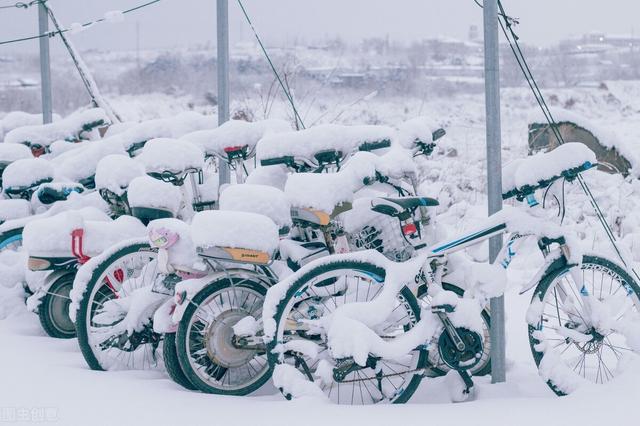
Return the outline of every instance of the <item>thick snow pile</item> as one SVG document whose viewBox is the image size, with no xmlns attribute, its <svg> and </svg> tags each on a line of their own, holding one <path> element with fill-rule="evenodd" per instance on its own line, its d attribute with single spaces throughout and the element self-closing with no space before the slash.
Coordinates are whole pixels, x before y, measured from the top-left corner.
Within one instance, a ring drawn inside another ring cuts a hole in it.
<svg viewBox="0 0 640 426">
<path fill-rule="evenodd" d="M 10 112 L 0 119 L 0 139 L 3 139 L 7 133 L 17 128 L 25 126 L 34 126 L 42 123 L 43 119 L 42 114 L 33 114 L 21 111 L 13 111 Z M 53 114 L 53 122 L 58 121 L 61 117 L 57 114 Z"/>
<path fill-rule="evenodd" d="M 230 185 L 226 187 L 220 196 L 219 204 L 220 210 L 247 212 L 262 214 L 268 217 L 280 228 L 286 227 L 291 225 L 291 216 L 290 212 L 291 206 L 284 192 L 274 187 L 262 185 L 244 184 L 238 185 Z"/>
<path fill-rule="evenodd" d="M 95 179 L 96 189 L 106 189 L 118 195 L 122 195 L 126 190 L 130 183 L 134 178 L 145 175 L 145 168 L 139 161 L 132 159 L 126 155 L 120 155 L 116 154 L 106 156 L 99 161 L 95 172 Z"/>
<path fill-rule="evenodd" d="M 397 143 L 404 148 L 411 149 L 415 147 L 416 142 L 428 143 L 432 142 L 433 134 L 439 127 L 429 117 L 421 116 L 403 122 L 398 125 Z"/>
<path fill-rule="evenodd" d="M 29 201 L 21 199 L 8 199 L 6 200 L 0 200 L 0 223 L 10 220 L 25 217 L 31 214 L 31 206 Z"/>
<path fill-rule="evenodd" d="M 32 158 L 33 156 L 30 149 L 26 146 L 22 145 L 8 144 L 1 143 L 0 146 L 0 164 L 3 163 L 7 164 L 20 159 L 25 159 Z"/>
<path fill-rule="evenodd" d="M 247 146 L 249 152 L 252 152 L 259 140 L 268 135 L 291 131 L 291 127 L 287 121 L 272 119 L 253 122 L 249 122 L 241 120 L 231 120 L 226 122 L 217 128 L 209 130 L 202 130 L 184 135 L 182 138 L 199 146 L 207 155 L 214 155 L 225 156 L 225 148 L 242 147 Z"/>
<path fill-rule="evenodd" d="M 581 143 L 566 143 L 549 152 L 545 153 L 539 153 L 527 158 L 514 160 L 503 168 L 503 174 L 502 187 L 503 193 L 526 186 L 534 186 L 542 181 L 556 176 L 560 176 L 563 171 L 582 166 L 586 163 L 593 165 L 597 163 L 595 154 L 585 145 Z"/>
<path fill-rule="evenodd" d="M 182 140 L 166 138 L 157 138 L 149 141 L 145 146 L 142 152 L 136 159 L 145 166 L 147 173 L 155 172 L 160 173 L 167 171 L 179 175 L 190 169 L 202 169 L 204 166 L 204 154 L 200 148 L 190 142 Z"/>
<path fill-rule="evenodd" d="M 249 184 L 268 185 L 279 189 L 284 190 L 285 184 L 288 178 L 288 172 L 285 166 L 281 165 L 275 166 L 257 167 L 250 172 L 245 181 L 245 182 Z"/>
<path fill-rule="evenodd" d="M 76 112 L 64 118 L 49 124 L 25 126 L 17 128 L 6 134 L 4 143 L 17 143 L 31 145 L 37 144 L 45 147 L 58 140 L 64 140 L 73 141 L 82 139 L 82 133 L 93 129 L 102 125 L 108 124 L 109 120 L 105 112 L 99 108 L 92 108 Z"/>
<path fill-rule="evenodd" d="M 112 220 L 102 212 L 93 208 L 85 208 L 79 210 L 64 212 L 51 217 L 32 221 L 25 226 L 23 233 L 23 245 L 29 254 L 35 256 L 72 257 L 71 236 L 72 231 L 78 229 L 84 229 L 83 242 L 83 253 L 91 257 L 97 255 L 109 247 L 121 241 L 146 235 L 146 229 L 139 220 L 130 216 L 122 216 L 115 220 Z"/>
<path fill-rule="evenodd" d="M 138 207 L 157 208 L 167 210 L 175 217 L 180 209 L 182 194 L 179 188 L 169 183 L 166 183 L 146 175 L 135 178 L 130 182 L 128 190 L 128 199 L 130 207 Z"/>
<path fill-rule="evenodd" d="M 342 203 L 351 202 L 355 193 L 365 185 L 365 181 L 374 181 L 377 172 L 385 176 L 400 177 L 415 170 L 409 154 L 404 150 L 397 148 L 380 157 L 368 152 L 358 152 L 351 158 L 343 169 L 338 172 L 329 174 L 319 173 L 297 173 L 290 176 L 285 185 L 285 192 L 294 207 L 312 208 L 331 213 L 336 206 Z"/>
<path fill-rule="evenodd" d="M 274 222 L 265 215 L 247 212 L 227 211 L 203 211 L 195 214 L 191 223 L 193 240 L 196 246 L 203 248 L 214 247 L 225 247 L 257 250 L 272 253 L 276 250 L 279 239 L 278 228 Z"/>
<path fill-rule="evenodd" d="M 108 155 L 120 154 L 124 156 L 125 152 L 122 146 L 118 144 L 106 143 L 103 141 L 96 141 L 79 149 L 68 152 L 64 155 L 53 159 L 52 162 L 56 168 L 56 174 L 57 178 L 65 178 L 74 181 L 79 181 L 95 175 L 97 166 L 100 160 Z"/>
<path fill-rule="evenodd" d="M 30 187 L 36 183 L 53 179 L 55 173 L 53 165 L 47 160 L 36 158 L 18 160 L 7 166 L 2 175 L 3 185 L 4 188 L 26 188 Z"/>
<path fill-rule="evenodd" d="M 319 152 L 327 150 L 336 150 L 346 155 L 357 150 L 366 143 L 373 143 L 386 141 L 390 143 L 396 135 L 396 131 L 392 127 L 372 125 L 361 125 L 347 126 L 331 124 L 315 126 L 307 129 L 294 132 L 280 133 L 265 136 L 257 145 L 257 159 L 262 160 L 286 156 L 311 159 Z"/>
<path fill-rule="evenodd" d="M 173 117 L 167 118 L 149 120 L 134 124 L 127 124 L 125 129 L 113 134 L 109 134 L 109 141 L 114 141 L 123 145 L 126 150 L 132 149 L 134 145 L 141 144 L 155 138 L 179 138 L 188 133 L 200 130 L 216 128 L 217 124 L 216 117 L 202 115 L 195 112 L 183 112 Z"/>
</svg>

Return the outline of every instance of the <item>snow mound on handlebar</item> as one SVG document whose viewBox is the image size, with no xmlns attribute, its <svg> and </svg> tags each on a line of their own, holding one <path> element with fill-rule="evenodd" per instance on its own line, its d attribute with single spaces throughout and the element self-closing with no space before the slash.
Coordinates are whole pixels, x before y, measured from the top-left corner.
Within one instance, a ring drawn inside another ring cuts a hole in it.
<svg viewBox="0 0 640 426">
<path fill-rule="evenodd" d="M 92 108 L 76 112 L 62 119 L 49 124 L 25 126 L 17 128 L 8 132 L 5 137 L 4 142 L 23 144 L 28 143 L 32 145 L 37 144 L 44 146 L 48 146 L 53 142 L 59 140 L 76 140 L 80 139 L 80 134 L 89 126 L 93 126 L 97 123 L 100 125 L 109 123 L 109 120 L 104 110 L 97 108 Z"/>
<path fill-rule="evenodd" d="M 128 199 L 130 207 L 139 207 L 156 208 L 168 210 L 175 216 L 178 212 L 180 208 L 181 198 L 181 192 L 179 188 L 169 183 L 158 180 L 146 175 L 132 179 L 129 185 L 128 192 Z"/>
<path fill-rule="evenodd" d="M 434 132 L 440 128 L 429 118 L 424 116 L 420 116 L 403 122 L 398 125 L 398 133 L 397 140 L 400 145 L 405 148 L 410 149 L 414 147 L 417 141 L 428 143 L 432 142 Z"/>
<path fill-rule="evenodd" d="M 363 143 L 379 142 L 385 140 L 392 141 L 396 134 L 395 129 L 386 126 L 372 125 L 360 125 L 350 126 L 331 124 L 325 124 L 294 132 L 280 133 L 266 136 L 258 142 L 256 153 L 259 160 L 288 156 L 312 159 L 316 153 L 327 150 L 334 150 L 341 151 L 344 156 L 357 150 Z"/>
<path fill-rule="evenodd" d="M 241 120 L 231 120 L 226 122 L 217 128 L 208 130 L 202 130 L 186 134 L 181 139 L 191 142 L 198 146 L 208 155 L 212 155 L 225 156 L 225 148 L 248 146 L 248 151 L 252 152 L 260 139 L 268 135 L 292 131 L 290 124 L 283 120 L 269 119 L 255 122 L 249 122 Z"/>
<path fill-rule="evenodd" d="M 122 195 L 131 182 L 134 178 L 145 175 L 145 168 L 141 163 L 125 155 L 119 155 L 115 154 L 106 156 L 99 161 L 96 168 L 95 179 L 96 189 L 106 189 L 118 195 Z"/>
<path fill-rule="evenodd" d="M 181 174 L 190 169 L 202 169 L 204 165 L 204 154 L 200 148 L 188 141 L 168 138 L 157 138 L 149 141 L 144 147 L 142 152 L 137 158 L 145 167 L 147 172 L 156 172 L 160 173 L 167 171 L 177 174 Z"/>
<path fill-rule="evenodd" d="M 21 159 L 14 162 L 7 166 L 2 175 L 3 180 L 2 184 L 3 188 L 25 188 L 33 186 L 35 183 L 54 178 L 54 168 L 50 161 L 38 158 L 30 158 L 28 159 Z"/>
<path fill-rule="evenodd" d="M 563 171 L 578 167 L 588 163 L 595 165 L 597 162 L 595 153 L 582 143 L 573 142 L 562 145 L 549 152 L 536 154 L 528 158 L 515 160 L 508 164 L 503 169 L 502 189 L 503 193 L 529 185 L 534 186 L 541 181 L 560 175 Z"/>
<path fill-rule="evenodd" d="M 290 213 L 291 205 L 284 192 L 276 188 L 263 185 L 240 184 L 238 185 L 230 185 L 226 187 L 220 196 L 220 210 L 248 212 L 253 213 L 262 214 L 268 217 L 280 228 L 291 226 L 292 222 Z"/>
<path fill-rule="evenodd" d="M 270 218 L 262 214 L 234 211 L 202 211 L 194 215 L 191 226 L 193 240 L 197 247 L 203 248 L 216 247 L 225 247 L 255 250 L 272 253 L 276 250 L 279 240 L 278 227 Z"/>
<path fill-rule="evenodd" d="M 20 159 L 28 159 L 33 157 L 31 150 L 27 146 L 16 144 L 0 144 L 0 163 L 10 163 Z"/>
</svg>

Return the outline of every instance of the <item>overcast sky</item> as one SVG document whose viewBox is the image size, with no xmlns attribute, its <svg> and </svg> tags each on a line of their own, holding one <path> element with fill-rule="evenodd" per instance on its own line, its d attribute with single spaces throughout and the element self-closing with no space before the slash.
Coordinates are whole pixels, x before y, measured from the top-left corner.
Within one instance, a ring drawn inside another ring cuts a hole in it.
<svg viewBox="0 0 640 426">
<path fill-rule="evenodd" d="M 409 41 L 439 35 L 466 39 L 470 24 L 482 25 L 482 11 L 470 0 L 244 0 L 245 5 L 257 29 L 268 45 L 285 45 L 294 41 L 317 40 L 326 37 L 340 36 L 348 40 L 357 40 L 367 37 L 388 35 L 391 40 Z M 125 22 L 96 26 L 73 36 L 74 41 L 81 49 L 92 48 L 119 50 L 135 48 L 136 23 L 140 23 L 140 48 L 167 48 L 215 40 L 215 0 L 163 0 L 156 4 L 127 15 Z M 617 34 L 634 32 L 640 35 L 640 0 L 502 0 L 508 13 L 521 19 L 517 31 L 526 43 L 548 45 L 568 36 L 594 31 Z M 132 7 L 147 0 L 48 0 L 62 23 L 84 22 L 100 17 L 107 11 Z M 0 9 L 0 40 L 37 34 L 37 10 L 33 7 L 27 10 Z M 235 0 L 229 0 L 231 35 L 231 41 L 250 40 L 252 36 Z M 18 50 L 37 51 L 37 41 L 0 46 L 0 55 Z M 15 0 L 0 0 L 0 5 L 12 4 Z"/>
</svg>

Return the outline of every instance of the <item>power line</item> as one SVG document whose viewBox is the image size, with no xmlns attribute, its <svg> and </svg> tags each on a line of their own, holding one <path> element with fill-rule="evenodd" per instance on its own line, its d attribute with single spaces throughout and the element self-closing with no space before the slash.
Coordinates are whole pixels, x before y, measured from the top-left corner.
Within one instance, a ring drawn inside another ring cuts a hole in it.
<svg viewBox="0 0 640 426">
<path fill-rule="evenodd" d="M 11 9 L 15 8 L 20 9 L 26 9 L 30 7 L 30 6 L 37 5 L 43 3 L 48 0 L 33 0 L 29 2 L 17 2 L 14 4 L 0 6 L 0 9 Z"/>
<path fill-rule="evenodd" d="M 288 88 L 284 83 L 280 75 L 276 69 L 261 40 L 241 0 L 237 0 L 238 3 L 258 43 L 269 64 L 288 100 L 293 110 L 296 128 L 299 128 L 299 124 L 304 130 L 305 126 L 302 119 L 299 114 L 294 102 L 293 97 L 290 92 Z"/>
<path fill-rule="evenodd" d="M 2 45 L 43 38 L 44 37 L 55 37 L 55 36 L 72 30 L 69 28 L 65 28 L 33 36 L 13 39 L 0 42 L 0 45 Z M 153 0 L 148 2 L 147 2 L 123 11 L 122 14 L 130 13 L 159 2 L 160 0 Z M 79 28 L 87 28 L 95 24 L 107 21 L 106 16 L 98 19 L 81 24 Z M 43 4 L 48 0 L 34 0 L 29 3 L 17 3 L 13 5 L 4 7 L 4 8 L 13 7 L 17 7 L 16 4 L 26 5 L 27 8 L 31 5 L 43 3 Z M 24 5 L 19 7 L 25 7 Z"/>
</svg>

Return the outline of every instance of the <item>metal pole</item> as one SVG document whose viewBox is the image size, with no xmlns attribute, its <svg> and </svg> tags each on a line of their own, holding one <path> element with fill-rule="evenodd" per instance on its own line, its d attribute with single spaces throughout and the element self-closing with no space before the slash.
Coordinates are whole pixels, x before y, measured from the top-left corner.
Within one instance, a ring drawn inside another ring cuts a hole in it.
<svg viewBox="0 0 640 426">
<path fill-rule="evenodd" d="M 52 123 L 52 100 L 51 81 L 50 66 L 49 43 L 49 37 L 40 37 L 39 41 L 40 53 L 41 87 L 43 123 Z M 48 13 L 46 8 L 42 2 L 38 6 L 39 30 L 39 34 L 43 34 L 48 32 Z"/>
<path fill-rule="evenodd" d="M 488 211 L 490 215 L 502 209 L 502 175 L 501 152 L 500 99 L 498 21 L 498 0 L 484 0 L 484 57 L 486 124 L 487 164 Z M 491 320 L 491 353 L 492 383 L 504 382 L 506 378 L 505 363 L 505 330 L 504 297 L 502 296 L 490 300 Z M 489 244 L 490 262 L 494 261 L 502 245 L 502 239 L 500 235 L 490 239 Z"/>
<path fill-rule="evenodd" d="M 229 33 L 228 10 L 228 0 L 217 0 L 217 77 L 218 99 L 218 124 L 220 125 L 229 120 Z M 230 173 L 228 164 L 220 160 L 219 175 L 219 186 L 230 182 Z"/>
</svg>

